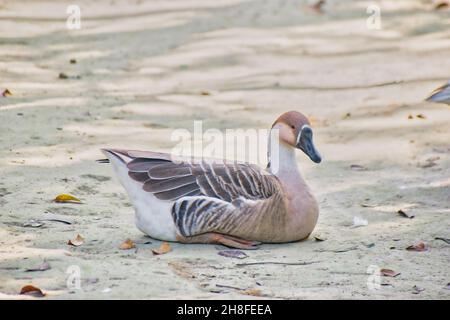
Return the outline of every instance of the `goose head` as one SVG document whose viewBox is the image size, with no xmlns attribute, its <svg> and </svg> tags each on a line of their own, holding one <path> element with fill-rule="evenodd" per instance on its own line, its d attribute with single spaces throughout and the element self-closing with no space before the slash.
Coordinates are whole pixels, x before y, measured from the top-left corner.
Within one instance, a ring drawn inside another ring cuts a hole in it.
<svg viewBox="0 0 450 320">
<path fill-rule="evenodd" d="M 302 113 L 295 111 L 289 111 L 279 116 L 272 126 L 272 129 L 279 129 L 279 141 L 293 148 L 301 149 L 314 163 L 321 163 L 321 157 L 319 153 L 316 149 L 313 142 L 313 132 L 309 120 Z"/>
</svg>

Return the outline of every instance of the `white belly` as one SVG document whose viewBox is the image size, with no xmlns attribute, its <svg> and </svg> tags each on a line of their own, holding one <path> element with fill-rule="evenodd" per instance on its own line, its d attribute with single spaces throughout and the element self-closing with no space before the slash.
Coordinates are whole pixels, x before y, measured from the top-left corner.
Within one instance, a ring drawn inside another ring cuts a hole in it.
<svg viewBox="0 0 450 320">
<path fill-rule="evenodd" d="M 128 170 L 124 163 L 112 156 L 107 158 L 109 158 L 121 183 L 126 190 L 135 209 L 135 224 L 139 230 L 155 239 L 170 241 L 176 241 L 176 228 L 171 213 L 171 207 L 173 202 L 160 200 L 156 198 L 153 194 L 146 192 L 142 189 L 142 184 L 131 179 L 128 175 Z"/>
</svg>

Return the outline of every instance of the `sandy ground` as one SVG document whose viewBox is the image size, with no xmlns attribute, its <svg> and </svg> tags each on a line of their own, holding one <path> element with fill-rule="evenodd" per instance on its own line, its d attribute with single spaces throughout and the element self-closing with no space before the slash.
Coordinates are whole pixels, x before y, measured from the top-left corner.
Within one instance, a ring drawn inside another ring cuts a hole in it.
<svg viewBox="0 0 450 320">
<path fill-rule="evenodd" d="M 124 299 L 200 298 L 211 299 L 243 298 L 449 299 L 450 265 L 450 245 L 435 237 L 450 238 L 450 107 L 422 102 L 428 93 L 450 77 L 450 11 L 433 11 L 429 1 L 376 1 L 382 8 L 382 30 L 369 30 L 366 25 L 368 1 L 330 1 L 322 15 L 306 10 L 304 1 L 178 1 L 76 1 L 82 8 L 82 30 L 65 29 L 66 6 L 75 1 L 0 1 L 0 89 L 8 88 L 14 95 L 0 100 L 0 298 L 26 298 L 17 295 L 24 284 L 37 285 L 53 299 L 117 298 Z M 122 147 L 160 151 L 171 151 L 170 133 L 176 128 L 192 128 L 193 120 L 203 120 L 206 127 L 220 128 L 267 128 L 280 113 L 293 109 L 302 111 L 313 120 L 316 144 L 325 160 L 317 166 L 298 153 L 300 168 L 320 201 L 320 221 L 310 239 L 295 244 L 264 245 L 241 260 L 219 256 L 217 246 L 172 244 L 172 252 L 155 257 L 150 250 L 161 243 L 146 237 L 135 228 L 133 209 L 109 166 L 95 163 L 101 147 Z M 401 273 L 398 277 L 382 277 L 380 290 L 368 290 L 370 265 L 392 269 Z M 69 289 L 66 284 L 71 266 L 80 267 L 81 289 Z M 84 204 L 58 204 L 51 201 L 59 193 L 70 193 L 82 199 Z M 67 220 L 71 225 L 48 221 L 40 227 L 23 227 L 28 220 L 52 218 Z M 128 237 L 137 243 L 137 250 L 120 251 L 117 246 Z M 87 239 L 81 247 L 67 246 L 67 241 L 80 233 Z M 429 248 L 424 252 L 412 252 L 404 249 L 422 240 Z M 49 271 L 25 272 L 46 260 L 52 266 Z M 369 225 L 351 229 L 354 216 L 366 219 Z M 238 263 L 275 262 L 307 264 L 303 265 L 275 264 L 243 265 Z M 411 220 L 395 212 L 401 208 L 416 216 Z M 62 71 L 69 79 L 57 78 Z M 315 235 L 326 241 L 315 241 Z"/>
</svg>

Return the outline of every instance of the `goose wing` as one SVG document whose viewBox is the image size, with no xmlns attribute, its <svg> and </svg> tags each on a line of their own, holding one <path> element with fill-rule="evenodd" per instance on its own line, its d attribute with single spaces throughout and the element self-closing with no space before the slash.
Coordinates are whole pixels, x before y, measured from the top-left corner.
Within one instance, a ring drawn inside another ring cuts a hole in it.
<svg viewBox="0 0 450 320">
<path fill-rule="evenodd" d="M 160 200 L 170 200 L 174 201 L 187 196 L 205 196 L 221 200 L 230 203 L 240 198 L 251 200 L 261 200 L 269 198 L 280 186 L 277 178 L 260 169 L 258 166 L 246 163 L 232 162 L 216 160 L 201 160 L 194 158 L 185 158 L 172 160 L 169 154 L 151 153 L 138 154 L 135 158 L 136 153 L 127 152 L 131 159 L 127 164 L 128 173 L 131 178 L 142 183 L 144 190 L 153 194 Z"/>
</svg>

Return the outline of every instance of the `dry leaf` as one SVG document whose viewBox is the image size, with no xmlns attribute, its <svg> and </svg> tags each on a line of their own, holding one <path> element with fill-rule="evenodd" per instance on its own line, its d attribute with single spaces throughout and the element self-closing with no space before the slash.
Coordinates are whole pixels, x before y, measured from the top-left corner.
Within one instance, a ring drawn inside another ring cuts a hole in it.
<svg viewBox="0 0 450 320">
<path fill-rule="evenodd" d="M 379 206 L 375 204 L 361 203 L 361 205 L 360 203 L 361 207 L 373 208 Z"/>
<path fill-rule="evenodd" d="M 51 267 L 48 263 L 44 261 L 44 262 L 39 265 L 36 267 L 30 268 L 25 270 L 28 272 L 45 271 L 51 269 Z"/>
<path fill-rule="evenodd" d="M 181 277 L 185 279 L 193 279 L 197 277 L 195 275 L 191 268 L 193 266 L 189 264 L 184 262 L 178 262 L 170 261 L 172 262 L 168 262 L 168 266 L 173 269 L 174 273 Z"/>
<path fill-rule="evenodd" d="M 418 165 L 419 167 L 424 168 L 429 168 L 437 165 L 436 161 L 440 159 L 440 157 L 438 156 L 436 157 L 431 157 L 425 160 L 425 163 L 420 164 L 420 162 Z"/>
<path fill-rule="evenodd" d="M 5 89 L 2 93 L 2 96 L 5 97 L 12 96 L 12 94 L 10 90 L 9 89 Z"/>
<path fill-rule="evenodd" d="M 403 217 L 411 219 L 415 217 L 414 215 L 410 215 L 405 212 L 405 211 L 401 209 L 396 212 Z"/>
<path fill-rule="evenodd" d="M 320 242 L 327 240 L 323 237 L 317 236 L 314 237 L 315 241 Z"/>
<path fill-rule="evenodd" d="M 201 95 L 205 96 L 209 96 L 210 94 L 210 92 L 204 91 L 203 92 L 202 90 Z"/>
<path fill-rule="evenodd" d="M 433 167 L 437 165 L 436 163 L 431 161 L 427 161 L 426 163 L 422 164 L 418 164 L 418 167 L 423 168 L 428 168 Z"/>
<path fill-rule="evenodd" d="M 61 194 L 57 196 L 53 201 L 59 203 L 83 203 L 79 199 L 71 195 L 67 194 Z"/>
<path fill-rule="evenodd" d="M 324 0 L 318 0 L 317 2 L 313 4 L 308 6 L 309 9 L 314 12 L 318 14 L 323 14 L 324 12 L 323 7 L 326 3 L 326 1 Z"/>
<path fill-rule="evenodd" d="M 399 275 L 400 275 L 400 273 L 390 269 L 381 269 L 380 271 L 381 275 L 389 277 L 395 277 Z"/>
<path fill-rule="evenodd" d="M 36 297 L 43 297 L 45 296 L 45 292 L 44 294 L 41 289 L 32 285 L 27 285 L 23 287 L 22 288 L 20 292 L 21 295 L 28 295 Z"/>
<path fill-rule="evenodd" d="M 171 251 L 171 247 L 169 243 L 164 241 L 158 249 L 152 249 L 153 254 L 155 255 L 159 255 L 167 253 Z"/>
<path fill-rule="evenodd" d="M 420 119 L 426 119 L 426 116 L 422 114 L 417 114 L 416 117 Z"/>
<path fill-rule="evenodd" d="M 88 278 L 84 281 L 90 284 L 95 284 L 99 282 L 99 278 L 95 278 L 96 277 L 92 278 Z"/>
<path fill-rule="evenodd" d="M 244 259 L 248 257 L 248 256 L 245 252 L 238 250 L 222 250 L 217 253 L 222 256 L 231 258 Z"/>
<path fill-rule="evenodd" d="M 406 248 L 406 250 L 411 251 L 416 251 L 418 252 L 427 251 L 428 249 L 424 243 L 423 242 L 419 242 L 419 243 L 412 245 L 411 245 Z"/>
<path fill-rule="evenodd" d="M 80 235 L 79 234 L 74 238 L 76 239 L 69 240 L 67 244 L 70 245 L 75 246 L 79 246 L 83 244 L 84 242 L 84 238 Z"/>
<path fill-rule="evenodd" d="M 259 289 L 247 289 L 240 292 L 243 294 L 253 296 L 261 296 L 262 294 L 261 290 Z"/>
<path fill-rule="evenodd" d="M 36 228 L 40 227 L 44 225 L 44 223 L 38 220 L 31 219 L 21 225 L 24 227 L 31 227 Z"/>
<path fill-rule="evenodd" d="M 413 293 L 414 294 L 418 294 L 426 289 L 419 287 L 416 285 L 414 285 L 413 290 L 412 294 Z"/>
<path fill-rule="evenodd" d="M 128 250 L 136 247 L 134 243 L 131 239 L 126 239 L 119 247 L 119 249 L 124 250 Z"/>
<path fill-rule="evenodd" d="M 435 10 L 441 10 L 450 8 L 450 3 L 444 0 L 445 1 L 441 1 L 435 4 L 434 9 Z"/>
</svg>

